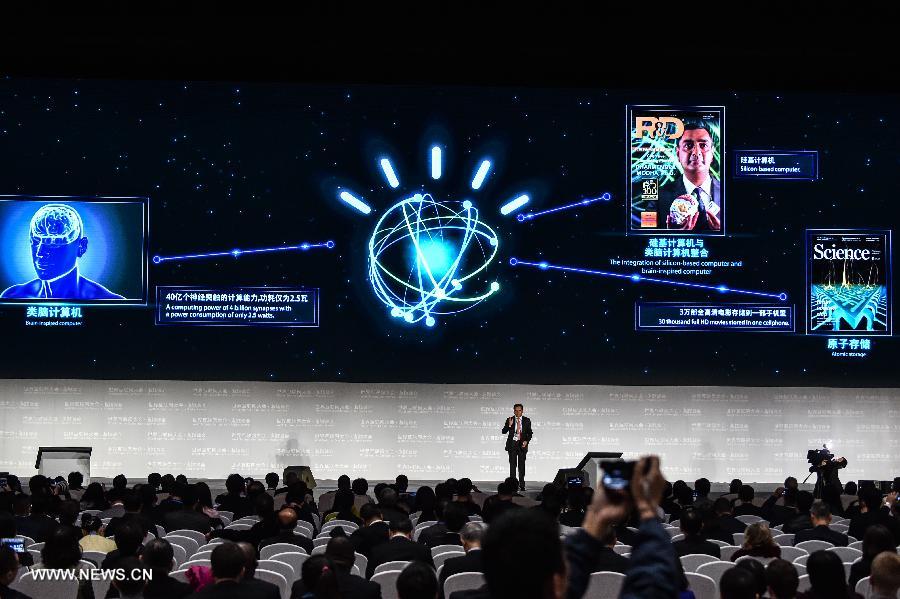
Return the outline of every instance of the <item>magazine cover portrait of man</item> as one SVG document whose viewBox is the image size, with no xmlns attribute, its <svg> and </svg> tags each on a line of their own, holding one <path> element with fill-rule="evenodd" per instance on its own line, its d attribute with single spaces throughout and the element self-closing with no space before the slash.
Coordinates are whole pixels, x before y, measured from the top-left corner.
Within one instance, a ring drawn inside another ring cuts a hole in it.
<svg viewBox="0 0 900 599">
<path fill-rule="evenodd" d="M 629 148 L 629 233 L 697 234 L 723 235 L 725 212 L 723 172 L 723 137 L 724 107 L 702 107 L 680 108 L 652 106 L 630 106 L 628 110 Z"/>
</svg>

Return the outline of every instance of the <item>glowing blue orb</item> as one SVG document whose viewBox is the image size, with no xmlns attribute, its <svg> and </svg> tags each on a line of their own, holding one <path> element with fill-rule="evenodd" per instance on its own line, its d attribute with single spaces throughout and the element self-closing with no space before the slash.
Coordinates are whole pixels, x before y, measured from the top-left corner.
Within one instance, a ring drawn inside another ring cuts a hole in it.
<svg viewBox="0 0 900 599">
<path fill-rule="evenodd" d="M 435 316 L 455 314 L 472 307 L 497 292 L 501 286 L 486 277 L 486 269 L 493 262 L 498 250 L 498 238 L 493 229 L 479 219 L 479 212 L 470 201 L 437 201 L 429 194 L 416 194 L 397 203 L 385 212 L 376 225 L 369 242 L 369 280 L 376 295 L 394 317 L 410 323 L 422 322 L 429 327 L 436 326 Z"/>
</svg>

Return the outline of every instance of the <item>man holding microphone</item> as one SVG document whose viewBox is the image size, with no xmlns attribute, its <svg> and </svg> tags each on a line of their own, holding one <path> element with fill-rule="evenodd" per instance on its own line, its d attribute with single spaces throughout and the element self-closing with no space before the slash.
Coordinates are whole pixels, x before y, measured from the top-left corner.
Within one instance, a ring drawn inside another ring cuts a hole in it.
<svg viewBox="0 0 900 599">
<path fill-rule="evenodd" d="M 519 490 L 524 491 L 525 487 L 524 477 L 525 473 L 525 462 L 528 446 L 533 435 L 530 419 L 523 416 L 524 409 L 522 404 L 516 403 L 514 407 L 514 415 L 506 420 L 501 434 L 507 434 L 505 448 L 509 455 L 510 471 L 510 477 L 516 477 L 516 470 L 518 465 L 518 472 Z"/>
</svg>

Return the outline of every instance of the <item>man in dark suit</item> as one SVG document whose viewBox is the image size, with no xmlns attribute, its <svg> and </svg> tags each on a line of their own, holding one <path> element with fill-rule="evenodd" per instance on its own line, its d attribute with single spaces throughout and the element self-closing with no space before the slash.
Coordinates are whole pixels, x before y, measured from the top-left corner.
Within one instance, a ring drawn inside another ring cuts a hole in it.
<svg viewBox="0 0 900 599">
<path fill-rule="evenodd" d="M 870 526 L 880 524 L 889 530 L 895 539 L 895 543 L 900 544 L 900 520 L 892 516 L 890 509 L 883 505 L 883 498 L 880 490 L 873 486 L 868 486 L 859 490 L 860 512 L 852 518 L 848 533 L 858 539 L 865 537 L 866 531 Z"/>
<path fill-rule="evenodd" d="M 141 568 L 152 570 L 152 578 L 144 589 L 143 594 L 144 599 L 181 599 L 191 594 L 192 590 L 190 585 L 168 576 L 172 570 L 174 552 L 170 543 L 164 539 L 154 539 L 144 546 L 140 554 Z"/>
<path fill-rule="evenodd" d="M 704 126 L 695 124 L 685 124 L 683 134 L 676 142 L 676 156 L 683 172 L 682 177 L 663 186 L 659 191 L 659 198 L 657 206 L 657 217 L 660 228 L 674 229 L 688 231 L 720 231 L 722 218 L 721 209 L 721 186 L 719 180 L 713 178 L 710 173 L 710 167 L 715 155 L 715 149 L 710 131 Z M 673 202 L 680 198 L 696 205 L 697 209 L 689 216 L 680 221 L 670 214 Z"/>
<path fill-rule="evenodd" d="M 246 490 L 244 478 L 239 474 L 234 473 L 228 476 L 226 480 L 226 493 L 220 495 L 215 498 L 215 502 L 219 510 L 231 511 L 236 519 L 252 514 L 252 505 L 249 499 L 244 494 Z"/>
<path fill-rule="evenodd" d="M 593 557 L 593 561 L 590 565 L 590 571 L 595 572 L 608 571 L 613 572 L 626 573 L 629 565 L 629 559 L 615 552 L 613 548 L 616 546 L 617 538 L 614 527 L 610 527 L 599 540 L 603 547 L 598 547 Z"/>
<path fill-rule="evenodd" d="M 849 541 L 847 535 L 829 528 L 832 518 L 830 508 L 827 503 L 819 501 L 814 504 L 810 513 L 810 517 L 813 528 L 802 530 L 796 533 L 794 537 L 794 544 L 810 540 L 820 540 L 829 542 L 836 546 L 847 546 Z"/>
<path fill-rule="evenodd" d="M 36 542 L 45 542 L 59 524 L 47 514 L 51 501 L 46 495 L 35 495 L 31 497 L 29 515 L 16 515 L 15 520 L 16 532 L 21 535 L 28 536 Z M 28 495 L 16 496 L 17 511 L 24 505 L 27 509 Z"/>
<path fill-rule="evenodd" d="M 507 435 L 505 449 L 509 454 L 510 477 L 515 477 L 517 466 L 520 490 L 525 490 L 525 463 L 528 447 L 533 435 L 531 421 L 528 417 L 523 416 L 524 409 L 522 404 L 516 403 L 514 407 L 514 415 L 506 420 L 501 433 Z"/>
<path fill-rule="evenodd" d="M 720 547 L 716 544 L 709 541 L 701 534 L 703 523 L 703 519 L 699 510 L 690 509 L 683 511 L 680 520 L 680 529 L 684 535 L 684 539 L 673 543 L 673 548 L 678 557 L 691 554 L 703 554 L 712 556 L 717 558 L 721 558 L 721 554 Z"/>
<path fill-rule="evenodd" d="M 197 531 L 206 534 L 210 532 L 212 528 L 211 519 L 202 512 L 197 511 L 198 495 L 193 485 L 186 485 L 183 490 L 181 496 L 182 504 L 181 509 L 171 511 L 165 514 L 162 519 L 162 526 L 167 532 L 184 529 Z"/>
<path fill-rule="evenodd" d="M 105 532 L 105 537 L 110 537 L 115 536 L 117 528 L 125 521 L 132 520 L 137 520 L 144 532 L 145 537 L 148 532 L 156 536 L 157 531 L 150 518 L 141 513 L 142 504 L 140 497 L 134 493 L 125 497 L 124 503 L 125 513 L 119 517 L 113 517 L 106 527 Z"/>
<path fill-rule="evenodd" d="M 119 566 L 126 576 L 112 579 L 109 593 L 118 597 L 139 598 L 145 597 L 143 592 L 147 585 L 147 581 L 140 574 L 141 563 L 137 556 L 131 556 L 121 560 Z"/>
<path fill-rule="evenodd" d="M 733 533 L 743 533 L 746 529 L 746 524 L 734 518 L 731 512 L 731 502 L 725 497 L 720 497 L 714 503 L 714 508 L 715 516 L 708 521 L 702 532 L 705 538 L 719 540 L 727 543 L 730 545 L 734 544 Z"/>
<path fill-rule="evenodd" d="M 413 526 L 410 520 L 407 518 L 402 520 L 398 520 L 390 522 L 390 541 L 373 548 L 367 567 L 366 578 L 371 578 L 375 570 L 379 565 L 393 561 L 422 561 L 434 567 L 433 559 L 429 549 L 425 546 L 411 540 Z"/>
<path fill-rule="evenodd" d="M 307 554 L 311 554 L 314 544 L 312 540 L 305 536 L 294 533 L 298 520 L 297 512 L 292 508 L 284 508 L 278 512 L 277 517 L 279 528 L 279 532 L 275 535 L 261 540 L 259 544 L 260 549 L 268 545 L 279 543 L 285 543 L 295 545 L 304 549 Z"/>
<path fill-rule="evenodd" d="M 484 504 L 483 515 L 484 522 L 489 524 L 508 510 L 521 509 L 521 507 L 512 501 L 515 489 L 510 482 L 505 481 L 497 486 L 497 494 L 486 499 Z"/>
<path fill-rule="evenodd" d="M 783 533 L 788 534 L 795 534 L 802 530 L 812 528 L 810 513 L 814 501 L 813 494 L 807 491 L 797 491 L 797 516 L 785 523 L 782 527 Z"/>
<path fill-rule="evenodd" d="M 185 483 L 175 482 L 172 486 L 168 497 L 161 501 L 153 510 L 153 515 L 154 523 L 162 525 L 162 521 L 168 513 L 181 510 L 183 507 L 182 495 L 188 492 L 189 485 Z"/>
<path fill-rule="evenodd" d="M 449 502 L 444 506 L 442 520 L 436 524 L 422 530 L 417 541 L 431 548 L 441 545 L 462 545 L 459 532 L 469 521 L 467 511 L 463 505 L 453 502 Z"/>
<path fill-rule="evenodd" d="M 251 586 L 245 585 L 243 579 L 246 567 L 246 554 L 237 543 L 222 543 L 215 548 L 210 556 L 211 566 L 214 583 L 209 585 L 189 596 L 192 599 L 277 599 L 281 596 L 275 586 L 275 595 Z"/>
<path fill-rule="evenodd" d="M 370 559 L 372 548 L 389 541 L 389 527 L 387 523 L 383 521 L 382 515 L 380 509 L 374 504 L 364 504 L 360 510 L 360 515 L 363 520 L 364 525 L 356 530 L 350 535 L 350 539 L 354 546 L 356 551 Z"/>
<path fill-rule="evenodd" d="M 768 521 L 770 526 L 778 526 L 783 525 L 792 520 L 797 516 L 796 504 L 798 491 L 796 487 L 787 489 L 783 487 L 777 487 L 772 496 L 765 501 L 761 508 L 763 518 Z M 784 497 L 784 505 L 778 505 L 778 501 Z"/>
<path fill-rule="evenodd" d="M 396 491 L 388 487 L 382 490 L 379 496 L 378 508 L 380 508 L 383 518 L 388 521 L 399 520 L 409 517 L 409 514 L 402 509 L 399 505 L 399 497 Z"/>
<path fill-rule="evenodd" d="M 733 509 L 734 516 L 750 515 L 762 518 L 762 510 L 752 503 L 755 496 L 755 491 L 751 485 L 743 485 L 738 494 L 739 499 L 741 503 Z"/>
<path fill-rule="evenodd" d="M 443 589 L 446 579 L 453 575 L 466 572 L 483 572 L 483 563 L 481 549 L 481 542 L 485 529 L 483 524 L 479 522 L 469 522 L 462 527 L 460 534 L 463 549 L 467 555 L 447 559 L 440 570 L 439 585 L 439 595 L 441 599 L 444 597 Z"/>
<path fill-rule="evenodd" d="M 381 599 L 381 588 L 379 584 L 351 574 L 355 559 L 354 546 L 348 537 L 334 537 L 329 541 L 324 556 L 333 564 L 340 599 Z M 291 599 L 301 599 L 307 592 L 302 580 L 298 580 L 292 585 Z"/>
<path fill-rule="evenodd" d="M 257 552 L 255 547 L 249 543 L 242 541 L 237 544 L 242 551 L 245 559 L 243 573 L 240 584 L 244 589 L 247 596 L 258 597 L 264 597 L 267 599 L 280 599 L 281 595 L 280 588 L 276 585 L 270 582 L 259 579 L 254 576 L 258 565 Z"/>
</svg>

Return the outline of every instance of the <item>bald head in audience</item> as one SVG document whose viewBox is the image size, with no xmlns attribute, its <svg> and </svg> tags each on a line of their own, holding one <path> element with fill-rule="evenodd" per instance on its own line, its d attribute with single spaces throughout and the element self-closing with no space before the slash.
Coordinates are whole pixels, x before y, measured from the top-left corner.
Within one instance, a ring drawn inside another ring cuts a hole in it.
<svg viewBox="0 0 900 599">
<path fill-rule="evenodd" d="M 291 508 L 284 508 L 278 512 L 277 517 L 279 526 L 282 530 L 287 529 L 293 530 L 296 526 L 298 521 L 298 516 L 295 510 Z"/>
</svg>

